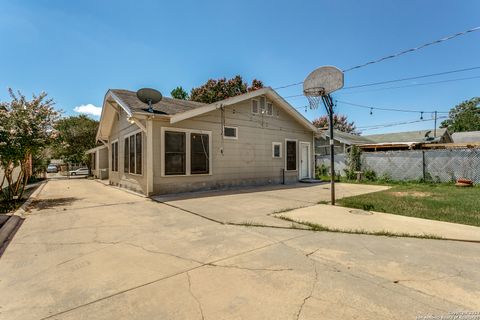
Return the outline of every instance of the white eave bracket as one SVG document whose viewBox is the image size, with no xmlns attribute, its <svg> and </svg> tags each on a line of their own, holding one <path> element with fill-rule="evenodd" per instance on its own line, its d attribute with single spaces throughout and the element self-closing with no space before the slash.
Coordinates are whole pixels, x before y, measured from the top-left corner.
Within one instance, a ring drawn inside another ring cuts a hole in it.
<svg viewBox="0 0 480 320">
<path fill-rule="evenodd" d="M 137 119 L 133 117 L 129 117 L 131 118 L 128 118 L 128 121 L 132 123 L 134 123 L 145 133 L 147 133 L 147 130 L 145 126 Z"/>
</svg>

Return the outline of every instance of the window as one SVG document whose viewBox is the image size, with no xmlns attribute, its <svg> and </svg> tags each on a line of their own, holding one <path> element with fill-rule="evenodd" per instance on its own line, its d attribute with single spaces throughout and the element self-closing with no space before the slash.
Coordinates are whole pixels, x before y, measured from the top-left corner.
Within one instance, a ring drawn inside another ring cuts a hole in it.
<svg viewBox="0 0 480 320">
<path fill-rule="evenodd" d="M 94 170 L 96 169 L 96 151 L 92 153 L 91 154 L 91 169 Z"/>
<path fill-rule="evenodd" d="M 224 126 L 224 135 L 223 133 L 224 138 L 229 139 L 236 139 L 239 137 L 237 136 L 238 128 L 236 127 L 230 127 Z"/>
<path fill-rule="evenodd" d="M 260 97 L 260 104 L 259 102 L 260 108 L 260 112 L 261 114 L 265 114 L 266 102 L 266 98 L 264 97 Z"/>
<path fill-rule="evenodd" d="M 294 140 L 286 140 L 286 170 L 297 170 L 297 142 Z"/>
<path fill-rule="evenodd" d="M 125 173 L 129 173 L 129 139 L 128 137 L 124 139 L 124 171 Z"/>
<path fill-rule="evenodd" d="M 210 131 L 205 131 L 185 129 L 169 128 L 162 128 L 162 152 L 161 156 L 162 168 L 162 176 L 190 176 L 204 174 L 211 174 L 212 170 L 212 160 L 210 156 L 212 152 L 212 136 Z"/>
<path fill-rule="evenodd" d="M 135 165 L 136 163 L 135 173 L 141 175 L 142 173 L 142 133 L 140 132 L 135 135 L 136 139 L 135 158 Z"/>
<path fill-rule="evenodd" d="M 124 148 L 124 173 L 136 174 L 141 175 L 142 173 L 143 155 L 142 140 L 142 133 L 138 132 L 125 138 L 124 143 L 125 141 Z"/>
<path fill-rule="evenodd" d="M 209 137 L 207 134 L 191 133 L 191 174 L 209 174 Z"/>
<path fill-rule="evenodd" d="M 254 114 L 258 114 L 259 112 L 258 100 L 252 99 L 252 113 Z"/>
<path fill-rule="evenodd" d="M 132 134 L 129 138 L 129 147 L 130 145 L 129 152 L 129 172 L 131 173 L 135 173 L 135 136 L 133 135 Z"/>
<path fill-rule="evenodd" d="M 281 145 L 283 145 L 279 142 L 273 142 L 272 145 L 272 157 L 275 158 L 280 158 L 282 157 L 281 150 Z"/>
<path fill-rule="evenodd" d="M 267 104 L 266 110 L 266 114 L 269 116 L 273 116 L 273 103 L 269 102 Z"/>
<path fill-rule="evenodd" d="M 186 136 L 185 132 L 166 131 L 165 134 L 164 148 L 165 150 L 165 175 L 186 175 Z"/>
<path fill-rule="evenodd" d="M 112 155 L 111 162 L 111 170 L 116 172 L 117 170 L 118 172 L 118 141 L 111 144 L 111 157 Z"/>
</svg>

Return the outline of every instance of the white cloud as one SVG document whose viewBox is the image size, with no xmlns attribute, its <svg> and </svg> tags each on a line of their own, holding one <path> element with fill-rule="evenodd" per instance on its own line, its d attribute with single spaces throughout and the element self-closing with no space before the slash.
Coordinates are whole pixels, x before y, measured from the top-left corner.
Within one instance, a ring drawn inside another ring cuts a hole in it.
<svg viewBox="0 0 480 320">
<path fill-rule="evenodd" d="M 101 114 L 102 107 L 96 107 L 95 105 L 91 104 L 87 104 L 85 105 L 81 105 L 74 108 L 74 111 L 80 113 L 87 114 L 99 117 Z"/>
</svg>

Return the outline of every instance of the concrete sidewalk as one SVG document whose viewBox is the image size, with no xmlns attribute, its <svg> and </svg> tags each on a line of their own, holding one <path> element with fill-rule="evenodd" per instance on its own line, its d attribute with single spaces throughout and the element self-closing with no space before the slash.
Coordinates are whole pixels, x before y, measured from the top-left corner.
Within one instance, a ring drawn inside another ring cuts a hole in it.
<svg viewBox="0 0 480 320">
<path fill-rule="evenodd" d="M 320 225 L 331 229 L 335 229 L 341 231 L 364 231 L 369 233 L 384 232 L 415 236 L 434 236 L 451 240 L 472 241 L 476 241 L 480 242 L 480 228 L 478 227 L 439 221 L 397 215 L 385 213 L 365 211 L 358 209 L 327 205 L 316 205 L 277 214 L 275 216 L 279 217 L 282 216 L 297 222 L 306 222 Z"/>
</svg>

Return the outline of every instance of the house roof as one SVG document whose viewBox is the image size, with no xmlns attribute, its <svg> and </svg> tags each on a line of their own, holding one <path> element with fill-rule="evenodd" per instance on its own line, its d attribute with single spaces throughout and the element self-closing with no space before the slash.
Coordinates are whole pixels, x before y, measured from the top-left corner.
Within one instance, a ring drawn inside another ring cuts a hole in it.
<svg viewBox="0 0 480 320">
<path fill-rule="evenodd" d="M 476 142 L 480 142 L 480 131 L 471 131 L 467 132 L 456 132 L 452 134 L 452 138 L 454 142 L 455 143 L 461 143 Z"/>
<path fill-rule="evenodd" d="M 169 98 L 170 97 L 163 97 L 161 101 L 157 103 L 152 105 L 154 113 L 161 114 L 172 115 L 195 109 L 196 108 L 206 105 L 207 104 L 192 101 Z M 120 89 L 110 89 L 109 92 L 115 97 L 119 98 L 124 105 L 122 106 L 128 108 L 131 114 L 136 113 L 146 113 L 150 114 L 148 111 L 148 106 L 137 98 L 136 93 L 132 91 Z"/>
<path fill-rule="evenodd" d="M 209 104 L 202 103 L 165 97 L 159 102 L 153 105 L 154 115 L 163 116 L 172 124 L 204 114 L 214 110 L 246 100 L 263 95 L 276 102 L 276 105 L 280 107 L 305 127 L 312 131 L 316 132 L 317 128 L 270 87 L 267 87 Z M 123 109 L 131 120 L 142 128 L 142 126 L 133 115 L 152 115 L 148 110 L 147 105 L 138 99 L 135 92 L 121 89 L 110 89 L 106 94 L 103 105 L 99 128 L 97 134 L 97 140 L 102 140 L 107 138 L 112 127 L 114 116 L 116 105 Z"/>
<path fill-rule="evenodd" d="M 336 140 L 342 143 L 349 145 L 355 145 L 373 143 L 373 141 L 363 136 L 356 135 L 344 132 L 334 129 L 334 140 Z M 329 131 L 330 130 L 323 130 L 320 132 L 320 136 L 327 138 L 330 136 Z"/>
<path fill-rule="evenodd" d="M 421 130 L 417 131 L 413 131 L 392 133 L 382 134 L 368 135 L 362 136 L 368 139 L 375 143 L 411 143 L 415 142 L 417 143 L 424 142 L 428 142 L 427 137 L 433 137 L 434 133 L 433 130 Z M 440 128 L 436 130 L 437 138 L 445 135 L 446 133 L 448 136 L 448 132 L 446 128 Z"/>
</svg>

